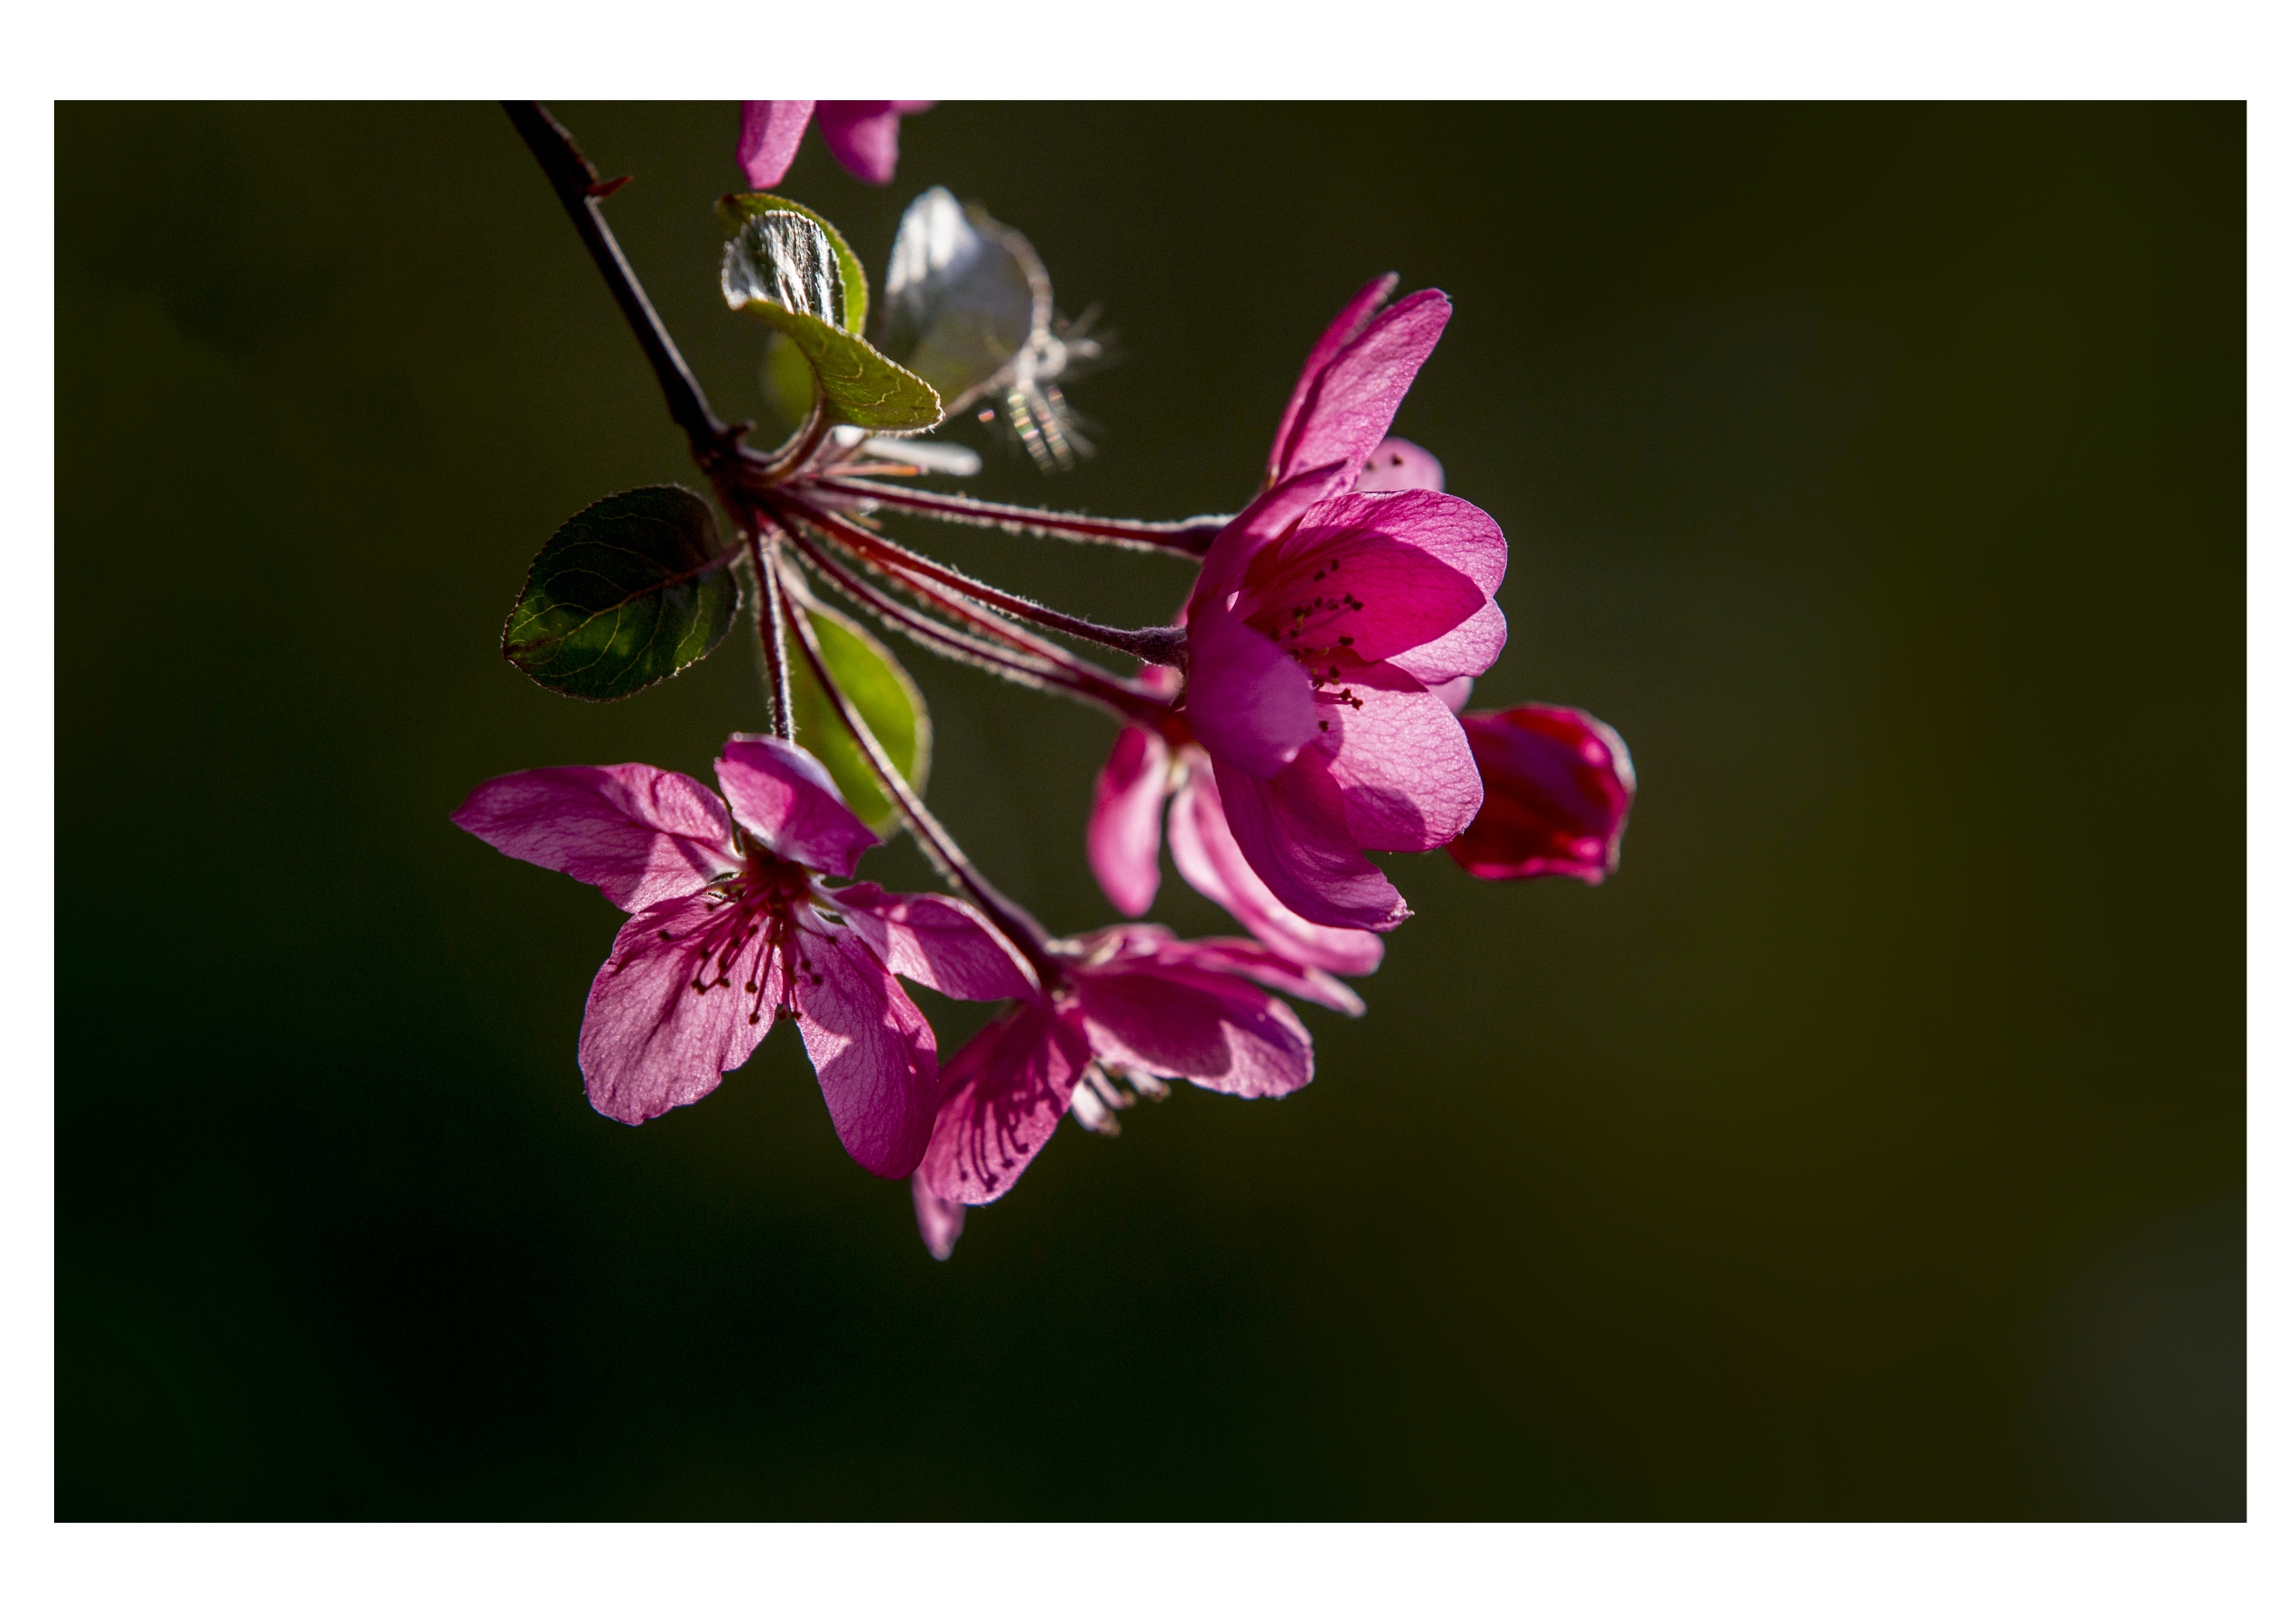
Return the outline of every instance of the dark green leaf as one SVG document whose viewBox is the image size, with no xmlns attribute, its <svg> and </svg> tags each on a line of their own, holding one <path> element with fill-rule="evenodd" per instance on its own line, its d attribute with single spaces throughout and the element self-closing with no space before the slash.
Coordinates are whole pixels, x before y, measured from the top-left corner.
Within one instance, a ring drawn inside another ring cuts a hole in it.
<svg viewBox="0 0 2296 1604">
<path fill-rule="evenodd" d="M 780 212 L 793 213 L 814 223 L 822 229 L 841 281 L 843 315 L 838 323 L 847 333 L 863 335 L 871 296 L 864 268 L 832 222 L 795 202 L 767 192 L 725 195 L 716 208 L 730 238 L 738 237 L 748 218 Z"/>
<path fill-rule="evenodd" d="M 813 603 L 807 604 L 825 663 L 896 766 L 916 792 L 923 793 L 930 765 L 933 727 L 919 689 L 885 645 L 860 624 Z M 849 807 L 881 836 L 890 836 L 897 821 L 896 808 L 878 783 L 869 760 L 845 727 L 801 651 L 791 653 L 793 705 L 799 743 L 818 756 L 835 780 Z"/>
<path fill-rule="evenodd" d="M 535 557 L 520 598 L 506 624 L 502 647 L 505 657 L 545 688 L 583 700 L 612 700 L 632 694 L 702 659 L 722 640 L 739 607 L 739 589 L 728 564 L 737 549 L 721 542 L 711 505 L 681 486 L 666 485 L 627 491 L 591 505 L 562 525 Z"/>
<path fill-rule="evenodd" d="M 990 388 L 1001 387 L 1033 337 L 1048 338 L 1054 312 L 1051 283 L 1033 248 L 1017 231 L 998 223 L 978 206 L 962 207 L 948 190 L 937 186 L 918 196 L 903 215 L 888 264 L 880 339 L 881 349 L 933 385 L 952 413 Z"/>
<path fill-rule="evenodd" d="M 756 315 L 789 338 L 810 366 L 829 420 L 877 431 L 905 433 L 932 428 L 943 416 L 939 395 L 928 383 L 886 357 L 845 327 L 849 313 L 841 266 L 827 230 L 809 215 L 785 205 L 756 209 L 742 216 L 725 250 L 720 285 L 729 305 Z"/>
</svg>

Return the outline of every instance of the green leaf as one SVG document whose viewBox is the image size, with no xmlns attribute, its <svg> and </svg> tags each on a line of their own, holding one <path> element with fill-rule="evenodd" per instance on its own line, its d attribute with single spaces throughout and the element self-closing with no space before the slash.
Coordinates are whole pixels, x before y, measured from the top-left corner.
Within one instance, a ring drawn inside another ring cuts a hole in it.
<svg viewBox="0 0 2296 1604">
<path fill-rule="evenodd" d="M 711 505 L 681 486 L 665 485 L 627 491 L 597 502 L 562 525 L 535 557 L 520 598 L 506 625 L 501 649 L 506 658 L 544 688 L 575 698 L 604 701 L 628 696 L 698 662 L 722 641 L 739 607 L 739 588 L 728 563 L 739 549 L 721 541 Z"/>
<path fill-rule="evenodd" d="M 888 358 L 844 326 L 849 315 L 843 272 L 826 229 L 810 216 L 785 204 L 755 210 L 742 218 L 724 252 L 720 286 L 730 307 L 756 315 L 789 338 L 810 365 L 829 420 L 886 432 L 910 432 L 932 428 L 943 415 L 938 394 L 929 384 Z"/>
<path fill-rule="evenodd" d="M 779 211 L 792 213 L 813 222 L 822 229 L 841 281 L 843 315 L 840 325 L 848 334 L 863 335 L 871 296 L 865 270 L 837 228 L 823 217 L 795 202 L 768 192 L 725 195 L 716 206 L 730 239 L 738 237 L 747 219 Z"/>
<path fill-rule="evenodd" d="M 810 413 L 815 390 L 812 366 L 792 339 L 776 330 L 768 334 L 760 373 L 761 387 L 784 421 L 792 430 L 803 426 Z"/>
<path fill-rule="evenodd" d="M 806 603 L 827 668 L 913 790 L 923 793 L 930 765 L 933 728 L 918 687 L 888 648 L 862 626 L 814 602 Z M 889 837 L 897 826 L 897 810 L 878 783 L 868 758 L 849 732 L 804 654 L 791 644 L 792 699 L 799 744 L 823 760 L 850 807 L 881 837 Z"/>
</svg>

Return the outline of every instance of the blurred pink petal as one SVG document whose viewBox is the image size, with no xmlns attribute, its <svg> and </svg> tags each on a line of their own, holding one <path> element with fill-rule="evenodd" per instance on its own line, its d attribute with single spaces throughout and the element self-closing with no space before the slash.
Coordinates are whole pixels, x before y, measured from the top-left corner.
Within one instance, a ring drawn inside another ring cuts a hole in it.
<svg viewBox="0 0 2296 1604">
<path fill-rule="evenodd" d="M 807 123 L 815 107 L 811 100 L 757 100 L 741 102 L 742 120 L 736 154 L 752 190 L 770 190 L 779 183 L 793 162 Z"/>
<path fill-rule="evenodd" d="M 1389 436 L 1372 450 L 1353 488 L 1359 492 L 1381 493 L 1414 489 L 1442 491 L 1445 486 L 1444 472 L 1439 460 L 1432 453 L 1400 437 Z"/>
<path fill-rule="evenodd" d="M 1158 855 L 1160 827 L 1170 762 L 1169 749 L 1160 736 L 1129 724 L 1121 730 L 1097 780 L 1087 836 L 1088 859 L 1096 879 L 1112 904 L 1128 917 L 1138 918 L 1150 908 L 1160 883 Z"/>
<path fill-rule="evenodd" d="M 1225 816 L 1240 851 L 1274 895 L 1309 923 L 1377 931 L 1391 930 L 1410 913 L 1402 895 L 1364 856 L 1349 830 L 1347 805 L 1321 747 L 1311 746 L 1272 780 L 1261 781 L 1213 762 Z"/>
<path fill-rule="evenodd" d="M 919 1172 L 912 1175 L 912 1196 L 919 1233 L 932 1256 L 938 1261 L 947 1261 L 964 1228 L 966 1205 L 943 1199 L 933 1192 Z"/>
<path fill-rule="evenodd" d="M 857 178 L 872 184 L 885 185 L 894 178 L 897 158 L 900 117 L 929 109 L 935 103 L 930 100 L 885 101 L 823 101 L 817 106 L 817 120 L 832 155 Z"/>
</svg>

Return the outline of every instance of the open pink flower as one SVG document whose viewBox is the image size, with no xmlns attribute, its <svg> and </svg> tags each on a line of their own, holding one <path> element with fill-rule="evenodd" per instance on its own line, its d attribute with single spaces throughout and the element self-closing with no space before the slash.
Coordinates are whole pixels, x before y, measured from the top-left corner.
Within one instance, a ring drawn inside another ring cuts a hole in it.
<svg viewBox="0 0 2296 1604">
<path fill-rule="evenodd" d="M 968 905 L 941 895 L 894 895 L 867 883 L 829 889 L 821 876 L 847 876 L 877 837 L 847 809 L 818 760 L 791 742 L 736 736 L 714 765 L 726 802 L 691 777 L 638 764 L 526 771 L 493 779 L 474 791 L 452 821 L 509 856 L 573 875 L 631 913 L 590 989 L 577 1053 L 593 1108 L 630 1125 L 700 1099 L 748 1058 L 776 1018 L 794 1017 L 847 1151 L 873 1173 L 898 1177 L 916 1167 L 932 1129 L 938 1084 L 934 1035 L 896 974 L 958 997 L 985 999 L 1019 995 L 1035 985 L 1012 947 Z"/>
<path fill-rule="evenodd" d="M 1151 907 L 1160 883 L 1159 857 L 1168 796 L 1173 860 L 1188 885 L 1225 910 L 1273 952 L 1297 962 L 1340 975 L 1364 975 L 1377 969 L 1384 954 L 1380 938 L 1365 930 L 1317 925 L 1299 916 L 1274 895 L 1245 860 L 1229 830 L 1209 756 L 1194 739 L 1184 715 L 1173 714 L 1157 729 L 1129 724 L 1120 733 L 1098 780 L 1087 838 L 1088 860 L 1103 891 L 1121 913 L 1137 920 Z M 1140 681 L 1151 695 L 1170 696 L 1179 678 L 1170 670 L 1150 667 Z"/>
<path fill-rule="evenodd" d="M 1009 1189 L 1067 1112 L 1093 1128 L 1113 1128 L 1112 1109 L 1129 1105 L 1132 1092 L 1160 1098 L 1169 1078 L 1242 1097 L 1282 1097 L 1313 1079 L 1313 1042 L 1289 1006 L 1259 989 L 1268 985 L 1349 1013 L 1362 1012 L 1355 994 L 1328 976 L 1232 937 L 1185 942 L 1159 925 L 1127 924 L 1055 945 L 1059 978 L 991 1023 L 943 1067 L 941 1108 L 915 1186 L 921 1232 L 936 1256 L 944 1257 L 963 1221 L 951 1206 L 986 1204 Z"/>
<path fill-rule="evenodd" d="M 1635 790 L 1635 774 L 1625 745 L 1611 727 L 1580 709 L 1533 704 L 1496 711 L 1463 714 L 1461 719 L 1484 783 L 1485 802 L 1466 831 L 1448 846 L 1451 856 L 1473 875 L 1484 878 L 1514 878 L 1563 874 L 1597 885 L 1618 867 L 1621 842 Z"/>
<path fill-rule="evenodd" d="M 764 190 L 777 185 L 792 165 L 808 120 L 817 120 L 832 155 L 853 175 L 869 184 L 883 185 L 892 181 L 897 159 L 899 117 L 929 110 L 936 102 L 926 100 L 842 101 L 768 100 L 742 102 L 742 122 L 737 153 L 751 189 Z"/>
<path fill-rule="evenodd" d="M 1505 619 L 1492 598 L 1505 573 L 1506 541 L 1494 522 L 1470 504 L 1426 486 L 1441 473 L 1432 456 L 1387 436 L 1395 410 L 1449 315 L 1440 292 L 1426 290 L 1379 312 L 1392 276 L 1368 286 L 1318 341 L 1283 416 L 1269 463 L 1269 487 L 1213 542 L 1187 607 L 1190 663 L 1185 705 L 1189 728 L 1210 757 L 1225 819 L 1241 856 L 1277 900 L 1310 924 L 1370 930 L 1392 929 L 1409 910 L 1365 851 L 1422 851 L 1448 843 L 1471 821 L 1482 802 L 1481 781 L 1449 700 L 1428 689 L 1483 672 L 1505 644 Z M 1411 488 L 1357 490 L 1370 468 Z"/>
</svg>

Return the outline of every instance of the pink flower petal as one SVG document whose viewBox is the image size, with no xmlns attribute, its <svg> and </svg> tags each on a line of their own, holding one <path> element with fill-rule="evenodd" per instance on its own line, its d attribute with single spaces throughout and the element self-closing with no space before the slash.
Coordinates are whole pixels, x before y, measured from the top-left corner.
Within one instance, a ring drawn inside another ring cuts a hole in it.
<svg viewBox="0 0 2296 1604">
<path fill-rule="evenodd" d="M 894 1179 L 916 1168 L 930 1138 L 937 1099 L 936 1047 L 931 1026 L 882 963 L 856 937 L 822 932 L 802 925 L 795 939 L 801 960 L 797 989 L 797 1024 L 838 1134 L 851 1157 L 872 1173 Z"/>
<path fill-rule="evenodd" d="M 1210 762 L 1198 753 L 1189 776 L 1172 803 L 1170 831 L 1174 860 L 1183 877 L 1200 893 L 1221 905 L 1271 950 L 1298 963 L 1341 974 L 1366 974 L 1377 969 L 1383 957 L 1383 942 L 1367 931 L 1313 924 L 1281 904 L 1246 862 L 1227 825 Z M 1347 1007 L 1346 1002 L 1328 1002 L 1327 1006 Z"/>
<path fill-rule="evenodd" d="M 1091 1053 L 1074 1021 L 1048 1003 L 1025 1004 L 984 1027 L 943 1070 L 943 1099 L 928 1150 L 916 1173 L 934 1194 L 952 1202 L 982 1205 L 1005 1193 L 1041 1148 L 1063 1118 Z"/>
<path fill-rule="evenodd" d="M 1427 689 L 1455 715 L 1461 711 L 1471 696 L 1475 681 L 1474 675 L 1463 675 L 1429 683 Z"/>
<path fill-rule="evenodd" d="M 1502 612 L 1495 601 L 1486 602 L 1473 617 L 1438 638 L 1390 655 L 1386 661 L 1409 673 L 1440 695 L 1455 712 L 1464 706 L 1473 678 L 1488 671 L 1507 643 L 1507 624 Z M 1454 692 L 1442 690 L 1444 685 L 1458 687 Z"/>
<path fill-rule="evenodd" d="M 1399 924 L 1410 913 L 1399 893 L 1363 855 L 1350 832 L 1345 802 L 1321 748 L 1311 746 L 1272 780 L 1259 780 L 1213 761 L 1224 814 L 1240 851 L 1270 892 L 1295 913 L 1313 923 L 1384 931 Z"/>
<path fill-rule="evenodd" d="M 1261 948 L 1257 942 L 1230 936 L 1199 940 L 1187 943 L 1192 964 L 1241 977 L 1261 986 L 1270 987 L 1351 1016 L 1362 1016 L 1366 1008 L 1357 993 L 1321 968 L 1294 960 Z"/>
<path fill-rule="evenodd" d="M 1032 970 L 1018 949 L 975 908 L 954 898 L 936 894 L 896 895 L 864 882 L 823 895 L 845 913 L 848 925 L 894 974 L 918 982 L 947 997 L 981 1001 L 1030 996 L 1037 989 Z"/>
<path fill-rule="evenodd" d="M 1079 971 L 1074 979 L 1081 999 L 1085 1033 L 1095 1056 L 1115 1066 L 1139 1068 L 1158 1076 L 1184 1078 L 1199 1086 L 1244 1098 L 1281 1097 L 1313 1080 L 1313 1046 L 1308 1034 L 1289 1006 L 1241 978 L 1194 964 L 1183 943 L 1153 959 L 1125 960 Z"/>
<path fill-rule="evenodd" d="M 1373 496 L 1353 493 L 1327 498 L 1304 512 L 1286 555 L 1297 545 L 1302 554 L 1315 554 L 1350 537 L 1383 537 L 1414 547 L 1466 576 L 1484 599 L 1495 595 L 1505 577 L 1508 557 L 1506 536 L 1491 516 L 1466 500 L 1436 491 L 1413 489 Z"/>
<path fill-rule="evenodd" d="M 967 1205 L 939 1197 L 926 1185 L 921 1172 L 912 1175 L 912 1200 L 920 1235 L 934 1259 L 944 1262 L 951 1257 L 954 1245 L 963 1232 Z"/>
<path fill-rule="evenodd" d="M 1161 880 L 1158 861 L 1162 816 L 1169 764 L 1169 749 L 1159 735 L 1129 724 L 1120 732 L 1108 761 L 1097 779 L 1087 835 L 1088 859 L 1096 878 L 1111 903 L 1128 917 L 1139 917 L 1151 906 Z"/>
<path fill-rule="evenodd" d="M 1293 475 L 1263 492 L 1222 530 L 1207 552 L 1185 613 L 1191 626 L 1201 613 L 1227 607 L 1228 598 L 1258 552 L 1294 524 L 1310 505 L 1345 488 L 1355 471 L 1346 463 L 1327 463 Z"/>
<path fill-rule="evenodd" d="M 1487 552 L 1476 545 L 1495 541 L 1503 574 L 1504 538 L 1487 516 L 1457 498 L 1417 491 L 1380 496 L 1344 495 L 1311 506 L 1288 535 L 1262 548 L 1244 572 L 1235 610 L 1255 630 L 1270 635 L 1297 658 L 1346 652 L 1364 661 L 1377 661 L 1443 636 L 1474 616 L 1489 599 L 1479 575 L 1451 558 L 1464 557 L 1482 573 L 1492 570 Z"/>
<path fill-rule="evenodd" d="M 1330 772 L 1341 793 L 1350 837 L 1361 849 L 1417 852 L 1445 845 L 1469 826 L 1483 802 L 1483 784 L 1460 720 L 1417 680 L 1389 664 L 1374 663 L 1343 671 L 1338 686 L 1353 703 L 1322 702 L 1336 743 L 1322 737 L 1315 748 L 1327 754 Z"/>
<path fill-rule="evenodd" d="M 697 889 L 711 876 L 739 865 L 731 849 L 731 825 L 718 797 L 694 779 L 640 763 L 598 767 L 559 767 L 507 774 L 479 786 L 451 818 L 453 822 L 510 857 L 561 871 L 598 887 L 609 901 L 628 912 Z"/>
<path fill-rule="evenodd" d="M 760 1011 L 755 999 L 776 995 L 778 956 L 764 942 L 748 946 L 755 958 L 723 970 L 718 960 L 747 915 L 697 893 L 652 904 L 626 923 L 589 994 L 577 1054 L 591 1103 L 602 1115 L 633 1125 L 702 1099 L 747 1060 L 773 1022 L 770 1006 Z M 746 980 L 758 984 L 758 993 L 746 990 Z"/>
<path fill-rule="evenodd" d="M 1445 481 L 1441 463 L 1430 451 L 1399 437 L 1390 436 L 1380 441 L 1371 452 L 1353 490 L 1365 493 L 1383 493 L 1413 489 L 1443 491 Z"/>
<path fill-rule="evenodd" d="M 1338 461 L 1347 464 L 1350 484 L 1358 477 L 1372 449 L 1385 437 L 1401 400 L 1442 333 L 1450 313 L 1449 302 L 1440 291 L 1425 290 L 1405 299 L 1375 318 L 1317 375 L 1270 477 L 1278 478 L 1312 464 Z"/>
<path fill-rule="evenodd" d="M 1264 779 L 1280 770 L 1317 731 L 1317 709 L 1306 673 L 1284 650 L 1231 614 L 1214 608 L 1197 614 L 1191 623 L 1187 713 L 1190 728 L 1207 750 L 1242 773 Z"/>
<path fill-rule="evenodd" d="M 1283 465 L 1300 415 L 1309 401 L 1316 381 L 1343 349 L 1359 335 L 1398 285 L 1399 276 L 1390 272 L 1369 283 L 1348 304 L 1314 345 L 1280 419 L 1271 450 L 1266 482 L 1271 485 L 1283 477 Z"/>
<path fill-rule="evenodd" d="M 1618 867 L 1621 842 L 1636 787 L 1634 770 L 1624 744 L 1611 727 L 1580 709 L 1529 704 L 1501 711 L 1467 714 L 1461 720 L 1483 778 L 1487 799 L 1464 834 L 1449 845 L 1454 858 L 1479 878 L 1503 878 L 1563 875 L 1598 884 Z"/>
<path fill-rule="evenodd" d="M 898 153 L 899 120 L 903 115 L 929 109 L 934 101 L 823 101 L 819 104 L 816 116 L 825 140 L 833 156 L 853 175 L 866 182 L 883 186 L 894 178 Z"/>
<path fill-rule="evenodd" d="M 794 743 L 759 735 L 730 737 L 715 765 L 720 783 L 735 817 L 767 848 L 781 858 L 836 876 L 851 876 L 861 853 L 878 844 L 877 836 L 849 810 L 819 759 Z"/>
<path fill-rule="evenodd" d="M 770 190 L 780 182 L 795 157 L 804 128 L 815 107 L 811 100 L 758 100 L 742 102 L 742 124 L 736 154 L 752 190 Z"/>
</svg>

